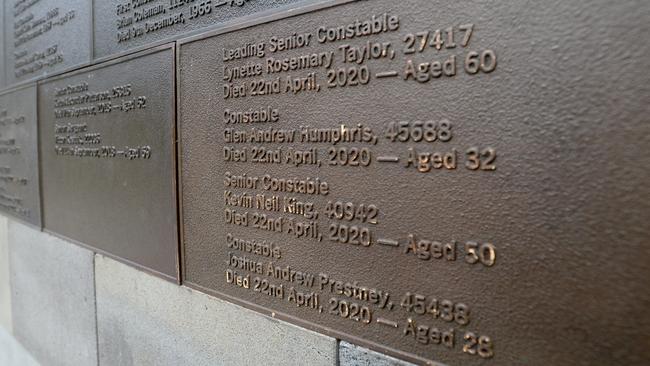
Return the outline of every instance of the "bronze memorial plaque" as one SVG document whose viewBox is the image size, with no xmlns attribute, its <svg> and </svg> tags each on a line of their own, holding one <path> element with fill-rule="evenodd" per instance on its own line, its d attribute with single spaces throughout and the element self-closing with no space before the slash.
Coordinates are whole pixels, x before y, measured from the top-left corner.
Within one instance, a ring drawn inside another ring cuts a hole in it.
<svg viewBox="0 0 650 366">
<path fill-rule="evenodd" d="M 178 92 L 182 202 L 183 283 L 278 317 L 415 362 L 457 365 L 649 365 L 650 303 L 650 170 L 650 46 L 647 42 L 649 3 L 634 1 L 507 2 L 376 0 L 329 6 L 322 4 L 198 36 L 180 41 Z"/>
<path fill-rule="evenodd" d="M 43 209 L 43 225 L 46 230 L 74 240 L 101 252 L 144 268 L 167 278 L 178 279 L 178 247 L 175 174 L 174 49 L 169 45 L 52 79 L 39 85 L 39 116 Z"/>
<path fill-rule="evenodd" d="M 90 61 L 90 55 L 92 38 L 91 25 L 91 2 L 87 0 L 4 0 L 4 23 L 5 51 L 3 55 L 6 69 L 6 83 L 11 84 L 31 79 L 67 69 Z"/>
<path fill-rule="evenodd" d="M 175 40 L 181 34 L 216 25 L 230 20 L 260 13 L 298 2 L 298 0 L 94 0 L 94 57 L 102 57 L 159 42 Z"/>
<path fill-rule="evenodd" d="M 27 86 L 4 92 L 0 94 L 0 211 L 14 216 L 40 228 L 41 224 L 39 181 L 37 118 L 36 103 L 36 85 Z"/>
</svg>

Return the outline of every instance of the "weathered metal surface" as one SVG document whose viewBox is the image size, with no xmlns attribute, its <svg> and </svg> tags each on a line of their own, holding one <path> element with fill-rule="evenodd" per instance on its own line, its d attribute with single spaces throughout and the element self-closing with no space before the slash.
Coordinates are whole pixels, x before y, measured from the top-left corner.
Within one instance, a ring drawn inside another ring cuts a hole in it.
<svg viewBox="0 0 650 366">
<path fill-rule="evenodd" d="M 0 30 L 3 34 L 0 38 L 0 50 L 2 50 L 2 56 L 0 56 L 0 89 L 4 88 L 5 84 L 5 58 L 4 54 L 5 50 L 4 45 L 4 40 L 5 36 L 4 35 L 5 30 L 4 25 L 4 4 L 0 6 Z"/>
<path fill-rule="evenodd" d="M 32 85 L 0 93 L 0 211 L 11 215 L 38 227 L 41 227 L 41 213 L 40 208 L 38 145 L 36 99 L 36 86 Z"/>
<path fill-rule="evenodd" d="M 42 157 L 43 224 L 45 229 L 85 244 L 97 250 L 171 278 L 178 278 L 177 255 L 178 251 L 175 178 L 174 59 L 174 49 L 167 46 L 84 70 L 39 84 L 39 109 L 40 145 Z"/>
<path fill-rule="evenodd" d="M 190 32 L 224 23 L 234 19 L 251 16 L 299 2 L 299 0 L 163 0 L 141 1 L 107 0 L 94 0 L 94 43 L 95 57 L 102 57 L 118 53 L 157 42 L 176 39 L 181 35 Z"/>
<path fill-rule="evenodd" d="M 454 365 L 578 365 L 649 364 L 650 279 L 650 206 L 650 120 L 650 51 L 646 41 L 650 4 L 638 1 L 474 2 L 377 0 L 347 4 L 309 12 L 251 27 L 247 24 L 181 42 L 179 58 L 179 125 L 181 136 L 183 254 L 184 283 L 280 317 L 417 362 L 436 361 Z"/>
<path fill-rule="evenodd" d="M 4 25 L 5 51 L 3 55 L 6 69 L 6 84 L 11 84 L 40 77 L 67 69 L 90 61 L 92 35 L 91 24 L 91 2 L 86 0 L 45 0 L 39 1 L 17 0 L 5 0 L 4 5 Z"/>
</svg>

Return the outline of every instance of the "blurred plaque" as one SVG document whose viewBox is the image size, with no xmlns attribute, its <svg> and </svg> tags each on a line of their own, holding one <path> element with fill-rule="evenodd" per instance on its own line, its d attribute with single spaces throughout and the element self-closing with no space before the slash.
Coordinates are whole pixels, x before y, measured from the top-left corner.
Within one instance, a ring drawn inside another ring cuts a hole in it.
<svg viewBox="0 0 650 366">
<path fill-rule="evenodd" d="M 36 99 L 36 86 L 32 85 L 0 94 L 0 211 L 9 214 L 37 227 L 41 226 L 40 200 L 38 168 L 38 145 Z"/>
<path fill-rule="evenodd" d="M 85 0 L 5 0 L 4 20 L 5 48 L 4 59 L 6 70 L 7 83 L 11 84 L 39 77 L 64 70 L 90 61 L 92 35 L 91 30 L 91 1 Z"/>
<path fill-rule="evenodd" d="M 39 112 L 40 144 L 42 159 L 43 225 L 46 230 L 77 241 L 99 251 L 145 268 L 169 278 L 177 279 L 177 233 L 174 155 L 174 49 L 166 46 L 86 69 L 39 84 Z"/>
<path fill-rule="evenodd" d="M 650 301 L 650 201 L 650 126 L 649 117 L 650 51 L 637 41 L 647 36 L 649 2 L 578 1 L 549 4 L 525 1 L 496 2 L 401 1 L 378 0 L 307 9 L 306 14 L 283 18 L 279 13 L 277 21 L 182 41 L 179 53 L 179 123 L 181 142 L 184 283 L 291 321 L 420 363 L 437 362 L 452 365 L 650 365 L 650 320 L 647 311 Z"/>
<path fill-rule="evenodd" d="M 144 46 L 155 42 L 176 39 L 181 34 L 220 24 L 238 18 L 244 17 L 298 2 L 298 0 L 94 0 L 94 38 L 95 57 L 101 57 L 126 51 L 132 48 Z"/>
<path fill-rule="evenodd" d="M 5 30 L 4 25 L 4 2 L 0 7 L 0 31 L 3 35 L 0 38 L 0 50 L 2 50 L 2 56 L 0 56 L 0 89 L 4 88 L 5 84 L 5 65 L 4 67 L 5 60 L 4 51 L 5 53 L 4 42 L 4 34 Z"/>
</svg>

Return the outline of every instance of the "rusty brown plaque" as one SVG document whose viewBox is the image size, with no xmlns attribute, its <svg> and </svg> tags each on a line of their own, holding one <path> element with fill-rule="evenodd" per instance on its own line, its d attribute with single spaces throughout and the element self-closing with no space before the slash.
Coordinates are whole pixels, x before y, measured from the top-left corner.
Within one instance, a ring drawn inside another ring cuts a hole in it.
<svg viewBox="0 0 650 366">
<path fill-rule="evenodd" d="M 177 39 L 181 35 L 204 28 L 217 26 L 231 20 L 250 16 L 254 16 L 299 2 L 299 0 L 160 0 L 138 1 L 108 0 L 94 0 L 94 43 L 95 57 L 102 57 L 127 51 L 131 49 L 144 47 L 148 45 Z"/>
<path fill-rule="evenodd" d="M 181 138 L 183 255 L 184 283 L 284 319 L 420 363 L 439 362 L 451 365 L 636 365 L 649 364 L 650 239 L 650 103 L 650 54 L 646 39 L 649 4 L 631 1 L 509 2 L 400 1 L 378 0 L 304 9 L 302 15 L 269 18 L 182 41 L 179 52 L 179 125 Z"/>
<path fill-rule="evenodd" d="M 39 84 L 39 120 L 42 167 L 43 225 L 46 230 L 79 242 L 99 251 L 175 280 L 178 276 L 177 256 L 178 250 L 175 179 L 174 49 L 169 46 L 159 48 L 86 69 Z"/>
<path fill-rule="evenodd" d="M 0 211 L 4 212 L 40 228 L 41 222 L 39 181 L 38 142 L 36 100 L 36 85 L 30 85 L 0 94 Z"/>
<path fill-rule="evenodd" d="M 92 38 L 91 23 L 92 18 L 91 1 L 85 0 L 7 0 L 3 2 L 4 8 L 4 27 L 5 49 L 3 54 L 6 70 L 7 84 L 12 84 L 58 72 L 89 62 Z"/>
</svg>

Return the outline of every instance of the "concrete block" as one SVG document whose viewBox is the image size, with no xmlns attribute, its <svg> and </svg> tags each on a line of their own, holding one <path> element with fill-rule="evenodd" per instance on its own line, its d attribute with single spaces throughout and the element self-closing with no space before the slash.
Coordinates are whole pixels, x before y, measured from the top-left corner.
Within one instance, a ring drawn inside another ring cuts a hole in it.
<svg viewBox="0 0 650 366">
<path fill-rule="evenodd" d="M 0 326 L 10 333 L 12 332 L 11 311 L 11 297 L 9 263 L 8 238 L 8 219 L 4 216 L 0 214 Z"/>
<path fill-rule="evenodd" d="M 5 366 L 39 366 L 39 364 L 6 329 L 0 327 L 0 365 Z"/>
<path fill-rule="evenodd" d="M 32 355 L 43 364 L 55 366 L 62 365 L 97 365 L 97 359 L 93 252 L 36 230 L 14 221 L 9 221 L 8 227 L 10 270 L 11 275 L 13 332 L 15 336 Z"/>
<path fill-rule="evenodd" d="M 415 366 L 414 364 L 391 357 L 344 341 L 341 341 L 339 345 L 339 365 L 342 366 Z"/>
<path fill-rule="evenodd" d="M 99 357 L 101 365 L 314 365 L 337 365 L 337 345 L 335 339 L 267 317 L 255 312 L 185 287 L 181 287 L 100 255 L 95 255 Z"/>
</svg>

